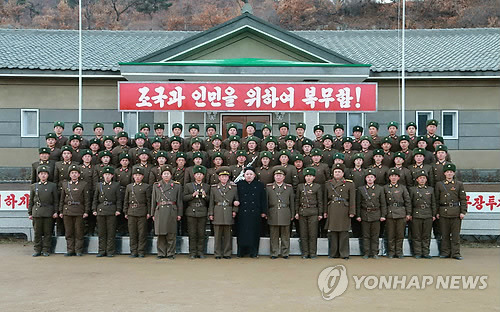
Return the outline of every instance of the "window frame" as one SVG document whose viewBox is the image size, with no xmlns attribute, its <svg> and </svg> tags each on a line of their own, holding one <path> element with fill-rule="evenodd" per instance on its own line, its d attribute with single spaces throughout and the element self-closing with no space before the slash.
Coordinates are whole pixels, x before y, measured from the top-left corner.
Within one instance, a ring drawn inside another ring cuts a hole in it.
<svg viewBox="0 0 500 312">
<path fill-rule="evenodd" d="M 458 125 L 459 111 L 457 110 L 442 110 L 441 113 L 441 133 L 444 139 L 458 139 Z M 444 116 L 446 113 L 450 113 L 454 114 L 453 123 L 453 135 L 451 136 L 445 136 L 444 133 Z"/>
<path fill-rule="evenodd" d="M 361 123 L 359 126 L 363 127 L 363 134 L 364 136 L 365 124 L 366 120 L 365 117 L 365 113 L 353 113 L 347 112 L 346 121 L 347 124 L 346 127 L 347 128 L 345 132 L 346 134 L 346 136 L 352 136 L 352 127 L 353 127 L 350 122 L 350 115 L 353 114 L 361 114 Z"/>
<path fill-rule="evenodd" d="M 139 127 L 139 112 L 135 111 L 131 111 L 127 112 L 122 112 L 122 116 L 121 114 L 123 125 L 124 123 L 124 130 L 122 131 L 127 131 L 128 135 L 131 137 L 132 137 L 140 130 Z M 129 133 L 131 132 L 126 130 L 128 130 L 127 127 L 125 120 L 125 113 L 134 113 L 136 117 L 136 123 L 135 121 L 137 131 L 133 133 Z"/>
<path fill-rule="evenodd" d="M 20 121 L 21 127 L 20 131 L 21 133 L 21 137 L 24 138 L 34 138 L 39 137 L 39 130 L 40 124 L 39 113 L 39 109 L 21 109 L 21 117 L 20 115 L 21 123 Z M 24 113 L 26 112 L 36 112 L 36 134 L 30 135 L 24 133 Z"/>
<path fill-rule="evenodd" d="M 416 135 L 418 136 L 421 135 L 425 135 L 427 132 L 424 127 L 423 133 L 418 132 L 420 131 L 420 128 L 418 124 L 419 124 L 419 118 L 418 118 L 421 113 L 429 115 L 429 118 L 426 120 L 433 119 L 434 119 L 434 111 L 428 111 L 418 110 L 420 111 L 415 111 L 415 122 L 417 125 L 417 131 Z"/>
</svg>

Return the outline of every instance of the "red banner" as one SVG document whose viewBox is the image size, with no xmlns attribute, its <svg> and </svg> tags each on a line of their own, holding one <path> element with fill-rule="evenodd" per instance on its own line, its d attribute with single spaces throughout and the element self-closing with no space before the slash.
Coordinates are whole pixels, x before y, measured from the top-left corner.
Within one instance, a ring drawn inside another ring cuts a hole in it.
<svg viewBox="0 0 500 312">
<path fill-rule="evenodd" d="M 169 111 L 173 110 L 182 111 L 319 111 L 346 112 L 373 112 L 377 110 L 377 83 L 346 84 L 336 83 L 209 83 L 175 83 L 171 82 L 153 83 L 119 82 L 119 111 L 156 111 L 160 110 Z"/>
</svg>

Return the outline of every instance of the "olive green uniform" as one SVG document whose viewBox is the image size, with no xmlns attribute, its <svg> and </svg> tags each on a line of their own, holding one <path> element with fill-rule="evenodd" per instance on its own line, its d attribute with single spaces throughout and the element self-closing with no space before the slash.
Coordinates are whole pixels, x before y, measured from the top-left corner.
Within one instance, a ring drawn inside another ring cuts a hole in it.
<svg viewBox="0 0 500 312">
<path fill-rule="evenodd" d="M 270 240 L 271 256 L 276 257 L 280 254 L 279 240 L 281 237 L 281 254 L 284 258 L 289 256 L 290 242 L 290 225 L 292 217 L 296 214 L 293 187 L 291 184 L 286 184 L 278 185 L 276 182 L 267 184 L 266 188 L 268 197 L 268 223 L 270 227 Z"/>
<path fill-rule="evenodd" d="M 363 249 L 363 254 L 366 256 L 373 256 L 378 255 L 379 251 L 380 218 L 385 217 L 387 213 L 387 209 L 384 190 L 382 186 L 375 184 L 370 187 L 366 185 L 358 188 L 356 204 L 357 202 L 357 216 L 361 217 L 362 223 Z"/>
<path fill-rule="evenodd" d="M 184 213 L 187 218 L 187 222 L 189 239 L 189 252 L 190 256 L 203 256 L 205 248 L 206 230 L 206 225 L 210 195 L 210 185 L 206 183 L 202 183 L 198 184 L 194 182 L 193 183 L 189 183 L 184 186 L 183 199 L 187 206 Z M 199 192 L 198 196 L 193 197 L 193 195 L 197 189 Z"/>
<path fill-rule="evenodd" d="M 322 216 L 324 208 L 323 201 L 323 195 L 322 186 L 316 183 L 307 184 L 306 182 L 298 185 L 295 197 L 295 203 L 297 208 L 297 212 L 299 216 L 300 238 L 300 244 L 303 257 L 315 257 L 317 253 L 318 221 L 318 217 Z"/>
<path fill-rule="evenodd" d="M 430 252 L 430 240 L 433 221 L 432 218 L 436 216 L 437 211 L 434 188 L 427 186 L 414 186 L 409 189 L 409 192 L 412 204 L 412 223 L 411 228 L 412 236 L 413 252 L 414 256 L 429 256 Z"/>
<path fill-rule="evenodd" d="M 97 213 L 97 221 L 99 242 L 98 245 L 98 253 L 101 255 L 107 255 L 109 256 L 114 255 L 115 251 L 116 223 L 116 212 L 122 212 L 122 197 L 120 193 L 120 183 L 112 181 L 108 183 L 102 181 L 95 185 L 92 209 L 93 212 Z"/>
<path fill-rule="evenodd" d="M 384 186 L 384 190 L 386 198 L 387 210 L 386 230 L 388 251 L 387 252 L 387 256 L 394 256 L 403 257 L 403 244 L 406 221 L 406 216 L 411 216 L 411 202 L 407 188 L 403 185 L 398 183 L 393 185 L 392 183 Z"/>
<path fill-rule="evenodd" d="M 54 226 L 53 219 L 53 215 L 58 212 L 59 197 L 58 194 L 57 185 L 52 182 L 36 182 L 30 186 L 30 199 L 28 207 L 28 215 L 33 217 L 34 239 L 34 249 L 35 253 L 49 253 L 51 248 L 53 227 Z"/>
<path fill-rule="evenodd" d="M 232 215 L 233 212 L 238 212 L 238 207 L 234 206 L 233 202 L 238 200 L 237 186 L 233 183 L 229 181 L 225 186 L 220 183 L 211 186 L 210 193 L 210 200 L 208 214 L 213 217 L 213 222 L 215 234 L 215 257 L 230 257 L 232 250 L 232 241 L 231 230 L 234 223 L 234 219 Z"/>
<path fill-rule="evenodd" d="M 131 255 L 144 255 L 145 253 L 147 230 L 147 215 L 149 214 L 149 210 L 151 206 L 151 188 L 149 184 L 143 183 L 138 183 L 140 184 L 132 183 L 126 187 L 123 205 L 123 210 L 128 219 L 128 227 L 130 239 L 130 247 Z"/>
</svg>

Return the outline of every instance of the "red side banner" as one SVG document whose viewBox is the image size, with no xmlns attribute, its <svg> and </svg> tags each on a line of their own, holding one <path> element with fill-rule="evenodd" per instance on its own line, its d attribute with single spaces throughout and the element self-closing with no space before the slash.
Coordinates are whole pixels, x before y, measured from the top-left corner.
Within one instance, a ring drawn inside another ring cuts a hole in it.
<svg viewBox="0 0 500 312">
<path fill-rule="evenodd" d="M 319 111 L 346 112 L 372 112 L 377 111 L 377 83 L 344 84 L 338 83 L 319 83 L 179 83 L 169 82 L 153 83 L 119 82 L 119 110 L 124 111 L 213 111 Z"/>
</svg>

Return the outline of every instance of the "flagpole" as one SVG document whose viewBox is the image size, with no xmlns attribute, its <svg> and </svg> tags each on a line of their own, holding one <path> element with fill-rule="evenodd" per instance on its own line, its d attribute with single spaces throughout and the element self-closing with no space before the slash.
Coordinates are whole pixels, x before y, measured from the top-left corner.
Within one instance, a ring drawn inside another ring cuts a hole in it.
<svg viewBox="0 0 500 312">
<path fill-rule="evenodd" d="M 79 60 L 78 89 L 78 122 L 82 123 L 82 25 L 81 0 L 79 0 Z"/>
<path fill-rule="evenodd" d="M 401 114 L 401 127 L 400 127 L 402 136 L 404 133 L 405 135 L 405 112 L 406 108 L 405 101 L 405 8 L 406 0 L 403 0 L 402 17 L 402 40 L 401 63 L 401 84 L 402 88 L 401 93 L 402 97 Z"/>
</svg>

